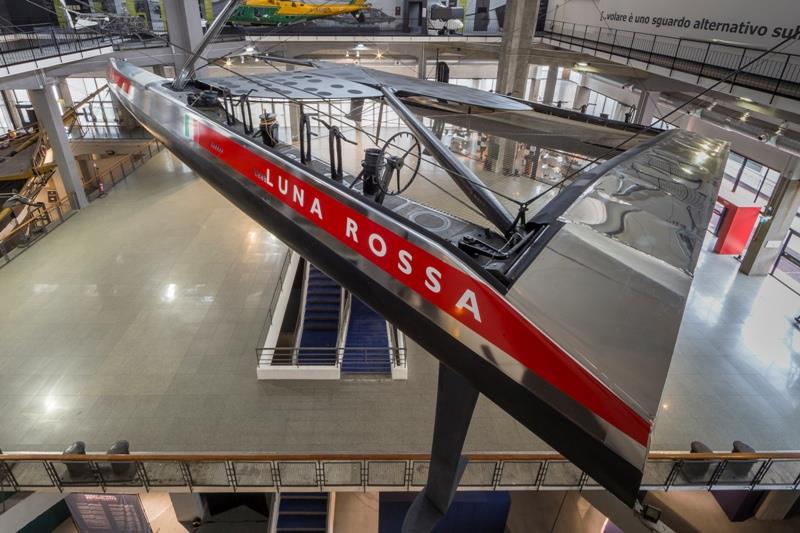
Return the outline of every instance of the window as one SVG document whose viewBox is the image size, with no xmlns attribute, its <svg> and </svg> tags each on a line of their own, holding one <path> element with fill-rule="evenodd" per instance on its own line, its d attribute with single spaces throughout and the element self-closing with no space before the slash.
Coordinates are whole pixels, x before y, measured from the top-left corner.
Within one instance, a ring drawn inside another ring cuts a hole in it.
<svg viewBox="0 0 800 533">
<path fill-rule="evenodd" d="M 766 205 L 780 176 L 780 172 L 747 158 L 735 152 L 731 152 L 726 163 L 723 187 L 728 190 L 752 193 L 754 203 L 761 205 Z"/>
<path fill-rule="evenodd" d="M 745 159 L 744 157 L 734 152 L 730 152 L 730 154 L 726 163 L 725 172 L 725 177 L 735 182 L 738 178 L 741 168 L 744 163 Z"/>
</svg>

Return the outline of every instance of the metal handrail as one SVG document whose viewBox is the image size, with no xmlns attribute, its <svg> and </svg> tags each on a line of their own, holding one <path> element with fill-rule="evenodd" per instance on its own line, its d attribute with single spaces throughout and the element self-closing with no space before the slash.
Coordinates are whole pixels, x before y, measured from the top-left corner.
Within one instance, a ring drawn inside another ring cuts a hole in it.
<svg viewBox="0 0 800 533">
<path fill-rule="evenodd" d="M 426 481 L 430 456 L 426 454 L 366 453 L 311 454 L 247 453 L 153 453 L 68 455 L 49 452 L 14 452 L 0 455 L 0 481 L 12 491 L 48 490 L 69 491 L 95 487 L 100 490 L 123 486 L 136 491 L 163 490 L 163 487 L 214 488 L 220 490 L 235 491 L 245 487 L 257 487 L 266 491 L 293 489 L 316 491 L 334 490 L 338 487 L 378 491 L 388 490 L 403 491 L 418 490 Z M 641 488 L 645 490 L 732 490 L 798 490 L 800 481 L 800 452 L 713 453 L 651 452 L 648 456 Z M 556 452 L 520 453 L 513 452 L 497 453 L 466 453 L 469 462 L 459 488 L 466 490 L 597 490 L 603 489 L 585 473 Z"/>
<path fill-rule="evenodd" d="M 247 461 L 274 461 L 278 460 L 291 461 L 321 460 L 430 460 L 430 453 L 275 453 L 253 452 L 132 452 L 128 454 L 111 454 L 99 452 L 88 452 L 84 454 L 65 454 L 61 452 L 35 451 L 2 451 L 0 455 L 0 462 L 21 461 L 118 461 L 126 462 L 139 461 L 185 461 L 190 462 L 214 460 Z M 780 450 L 761 452 L 747 452 L 715 451 L 698 453 L 682 451 L 659 450 L 648 452 L 647 460 L 661 461 L 665 460 L 686 461 L 733 460 L 749 461 L 758 460 L 800 460 L 800 451 Z M 543 451 L 539 452 L 468 452 L 463 455 L 471 461 L 495 461 L 499 460 L 544 461 L 567 460 L 565 456 L 555 451 Z"/>
<path fill-rule="evenodd" d="M 83 184 L 84 188 L 89 188 L 93 190 L 98 190 L 101 181 L 105 189 L 107 181 L 111 183 L 111 187 L 115 186 L 152 157 L 160 152 L 165 146 L 155 139 L 146 145 L 147 150 L 139 150 L 131 154 L 126 158 L 106 169 L 103 173 L 88 179 L 83 180 Z M 118 173 L 118 177 L 114 176 Z"/>
<path fill-rule="evenodd" d="M 21 251 L 12 256 L 12 252 L 20 247 L 18 246 L 9 246 L 19 235 L 37 225 L 41 230 L 41 236 L 45 235 L 66 220 L 65 209 L 69 212 L 70 206 L 69 198 L 65 197 L 60 199 L 50 207 L 46 209 L 42 207 L 35 209 L 36 216 L 32 216 L 11 231 L 0 240 L 0 267 L 4 266 L 9 263 L 17 256 L 23 252 Z M 34 238 L 24 246 L 23 251 L 39 239 Z"/>
<path fill-rule="evenodd" d="M 90 52 L 109 47 L 119 50 L 133 44 L 137 48 L 151 48 L 168 46 L 161 38 L 145 39 L 136 34 L 130 35 L 113 34 L 87 29 L 76 30 L 51 26 L 31 25 L 33 26 L 22 26 L 0 27 L 0 68 L 31 62 L 38 66 L 39 60 L 78 54 L 83 57 L 84 52 Z M 242 40 L 242 35 L 227 35 L 217 40 Z M 156 29 L 152 29 L 151 34 L 163 33 Z"/>
<path fill-rule="evenodd" d="M 294 252 L 289 248 L 287 248 L 280 269 L 275 291 L 274 291 L 267 309 L 267 315 L 264 326 L 260 335 L 258 345 L 262 347 L 266 339 L 269 331 L 273 325 L 277 304 L 281 291 L 280 289 L 284 283 L 291 261 Z M 257 362 L 259 361 L 258 350 L 257 348 L 256 353 Z"/>
<path fill-rule="evenodd" d="M 278 347 L 256 349 L 259 365 L 272 366 L 312 367 L 327 366 L 336 368 L 340 367 L 345 354 L 351 357 L 360 355 L 365 358 L 370 355 L 381 355 L 386 354 L 390 357 L 390 361 L 394 360 L 404 364 L 406 360 L 404 347 L 379 346 L 371 347 L 343 347 Z M 299 360 L 302 355 L 302 362 Z M 381 364 L 375 361 L 376 365 Z"/>
<path fill-rule="evenodd" d="M 671 72 L 679 71 L 697 75 L 698 82 L 704 77 L 721 80 L 764 53 L 764 49 L 701 39 L 673 37 L 630 30 L 622 30 L 549 19 L 545 23 L 545 30 L 537 32 L 537 36 L 580 47 L 580 52 L 589 51 L 607 53 L 609 59 L 616 55 L 629 64 L 633 61 L 666 68 Z M 734 86 L 746 87 L 771 93 L 770 103 L 778 96 L 800 99 L 800 55 L 782 52 L 772 52 L 756 63 L 751 65 L 728 81 L 731 92 Z"/>
<path fill-rule="evenodd" d="M 343 347 L 346 341 L 350 318 L 353 295 L 348 291 L 343 289 L 341 292 L 338 331 L 336 343 L 336 347 Z"/>
</svg>

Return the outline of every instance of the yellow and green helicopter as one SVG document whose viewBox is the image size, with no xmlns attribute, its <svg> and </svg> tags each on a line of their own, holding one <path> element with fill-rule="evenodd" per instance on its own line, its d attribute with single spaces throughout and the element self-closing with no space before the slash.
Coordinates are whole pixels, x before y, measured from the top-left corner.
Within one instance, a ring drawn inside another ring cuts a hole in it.
<svg viewBox="0 0 800 533">
<path fill-rule="evenodd" d="M 359 22 L 365 22 L 364 11 L 372 7 L 363 0 L 352 0 L 348 3 L 332 3 L 318 4 L 292 0 L 247 0 L 234 14 L 231 18 L 231 23 L 239 25 L 279 25 L 303 22 L 321 18 L 351 14 Z"/>
</svg>

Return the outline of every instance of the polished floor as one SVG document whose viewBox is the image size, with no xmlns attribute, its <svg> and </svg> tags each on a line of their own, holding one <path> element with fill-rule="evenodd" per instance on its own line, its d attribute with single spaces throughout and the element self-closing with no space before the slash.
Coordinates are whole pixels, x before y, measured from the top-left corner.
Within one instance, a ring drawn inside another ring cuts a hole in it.
<svg viewBox="0 0 800 533">
<path fill-rule="evenodd" d="M 6 451 L 61 450 L 74 440 L 84 440 L 90 450 L 103 450 L 117 439 L 129 439 L 133 450 L 146 451 L 425 452 L 430 446 L 436 379 L 435 358 L 410 343 L 408 381 L 256 381 L 256 349 L 285 248 L 165 151 L 0 271 L 0 448 Z M 790 318 L 800 310 L 800 298 L 772 278 L 749 278 L 738 274 L 736 260 L 704 253 L 686 314 L 652 441 L 654 449 L 684 450 L 696 438 L 721 451 L 737 438 L 760 450 L 800 448 L 800 334 Z M 486 399 L 480 400 L 466 445 L 470 451 L 543 451 L 547 446 Z"/>
</svg>

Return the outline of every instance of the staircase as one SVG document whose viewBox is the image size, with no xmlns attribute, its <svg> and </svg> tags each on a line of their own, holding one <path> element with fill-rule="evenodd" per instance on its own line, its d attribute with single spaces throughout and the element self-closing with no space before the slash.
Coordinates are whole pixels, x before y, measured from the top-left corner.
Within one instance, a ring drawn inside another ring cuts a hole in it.
<svg viewBox="0 0 800 533">
<path fill-rule="evenodd" d="M 353 297 L 351 303 L 351 310 L 341 369 L 342 373 L 361 374 L 387 374 L 391 372 L 388 334 L 385 319 L 357 298 Z"/>
<path fill-rule="evenodd" d="M 336 344 L 338 333 L 341 298 L 341 287 L 315 267 L 309 263 L 308 280 L 303 318 L 302 332 L 299 344 L 300 350 L 298 357 L 298 362 L 303 365 L 333 365 L 336 361 Z M 326 348 L 326 350 L 314 351 L 307 348 Z"/>
<path fill-rule="evenodd" d="M 278 512 L 276 533 L 302 532 L 307 533 L 325 533 L 327 525 L 328 493 L 281 493 Z"/>
</svg>

